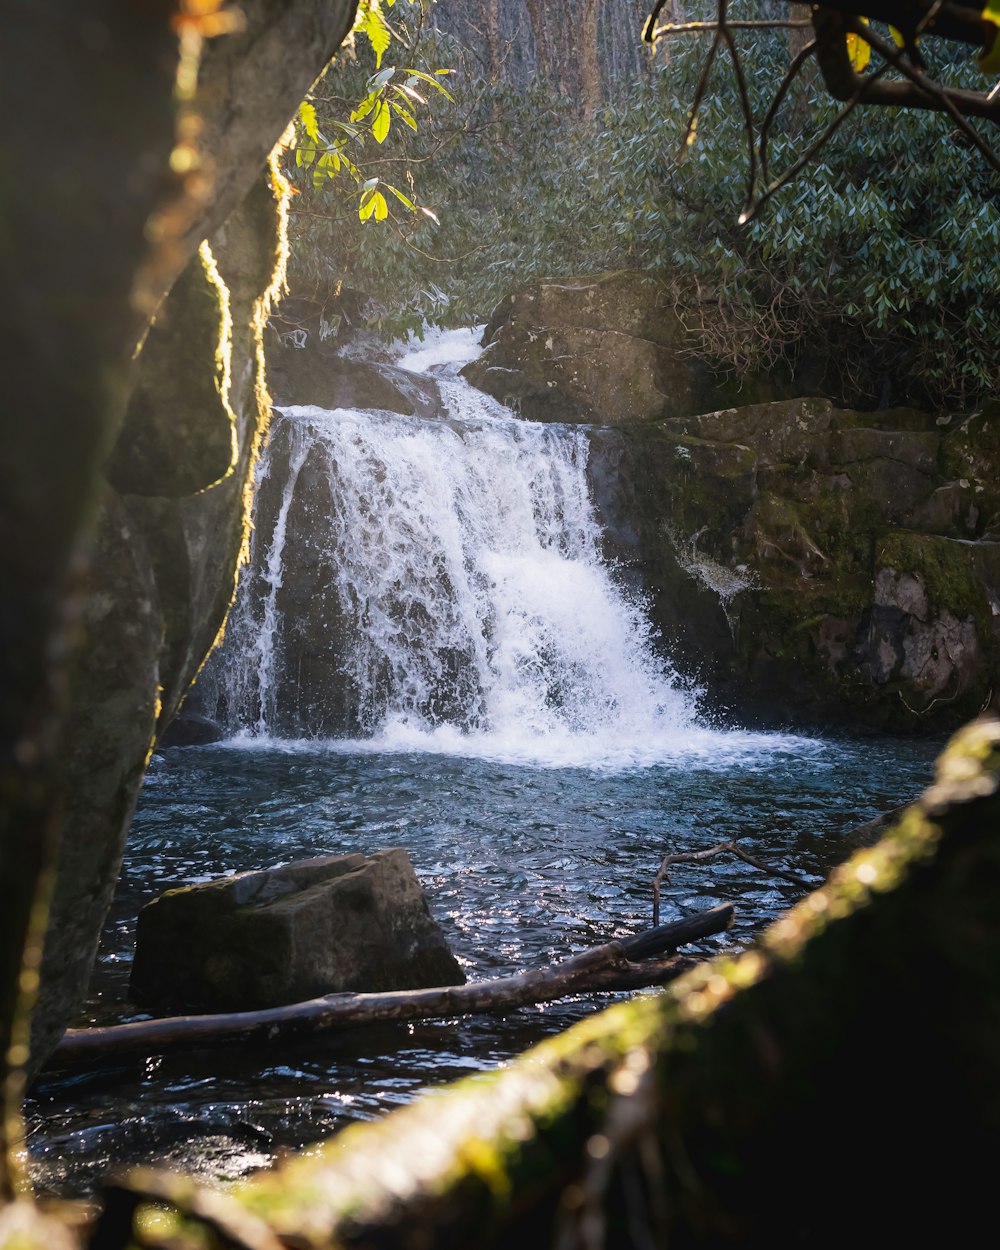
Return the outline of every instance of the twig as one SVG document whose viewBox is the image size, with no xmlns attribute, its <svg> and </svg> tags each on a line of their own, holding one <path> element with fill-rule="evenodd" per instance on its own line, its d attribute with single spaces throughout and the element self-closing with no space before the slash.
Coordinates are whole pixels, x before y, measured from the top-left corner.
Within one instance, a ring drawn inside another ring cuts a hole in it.
<svg viewBox="0 0 1000 1250">
<path fill-rule="evenodd" d="M 772 866 L 751 855 L 738 846 L 735 840 L 728 840 L 701 851 L 681 852 L 665 855 L 652 883 L 653 903 L 653 920 L 654 932 L 659 923 L 661 885 L 669 879 L 669 870 L 674 864 L 704 862 L 717 857 L 722 854 L 731 854 L 761 871 L 788 881 L 810 892 L 815 888 L 812 883 L 790 872 Z"/>
<path fill-rule="evenodd" d="M 745 224 L 754 218 L 763 205 L 776 193 L 790 183 L 801 170 L 826 144 L 839 127 L 861 102 L 869 89 L 890 67 L 885 64 L 864 80 L 861 87 L 856 91 L 837 115 L 824 129 L 820 134 L 781 175 L 767 186 L 750 209 L 742 214 L 739 220 L 741 224 Z"/>
<path fill-rule="evenodd" d="M 709 76 L 722 39 L 722 32 L 717 26 L 715 34 L 700 75 L 685 132 L 681 145 L 678 161 L 683 159 L 686 149 L 689 145 L 697 125 L 697 120 L 703 98 L 707 89 Z"/>
<path fill-rule="evenodd" d="M 770 130 L 779 109 L 792 83 L 807 59 L 814 54 L 818 43 L 813 38 L 796 55 L 790 63 L 774 97 L 762 124 L 759 136 L 759 154 L 762 177 L 766 183 L 769 178 L 767 150 Z"/>
<path fill-rule="evenodd" d="M 731 29 L 800 29 L 812 27 L 811 20 L 737 20 L 727 21 L 726 25 Z M 654 39 L 667 34 L 692 33 L 705 33 L 718 29 L 718 21 L 696 21 L 663 25 L 652 31 Z"/>
<path fill-rule="evenodd" d="M 753 203 L 757 180 L 757 165 L 753 113 L 742 65 L 736 45 L 725 19 L 725 12 L 720 4 L 720 29 L 729 50 L 737 85 L 748 143 L 748 160 L 747 187 L 744 202 L 744 214 L 750 209 Z"/>
</svg>

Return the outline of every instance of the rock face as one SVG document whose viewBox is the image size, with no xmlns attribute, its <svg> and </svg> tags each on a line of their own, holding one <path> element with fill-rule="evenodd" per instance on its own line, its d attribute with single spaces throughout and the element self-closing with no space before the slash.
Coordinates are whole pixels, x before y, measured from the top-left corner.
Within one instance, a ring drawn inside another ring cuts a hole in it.
<svg viewBox="0 0 1000 1250">
<path fill-rule="evenodd" d="M 609 527 L 609 552 L 643 585 L 669 651 L 682 669 L 701 679 L 717 704 L 747 714 L 811 723 L 837 720 L 907 731 L 949 727 L 978 712 L 991 698 L 1000 674 L 1000 506 L 992 410 L 944 423 L 909 409 L 862 413 L 835 409 L 827 400 L 804 399 L 667 420 L 622 432 L 595 431 L 591 478 Z"/>
<path fill-rule="evenodd" d="M 815 724 L 835 720 L 909 731 L 950 728 L 981 709 L 1000 688 L 1000 403 L 961 420 L 899 408 L 868 413 L 836 408 L 829 399 L 789 396 L 792 379 L 744 379 L 741 407 L 725 406 L 736 394 L 691 357 L 691 340 L 659 289 L 637 273 L 621 272 L 586 279 L 538 283 L 514 293 L 499 305 L 484 333 L 485 353 L 462 372 L 474 384 L 516 407 L 528 419 L 593 423 L 590 481 L 606 530 L 607 553 L 631 588 L 645 595 L 667 649 L 680 670 L 706 687 L 712 705 L 747 716 Z"/>
<path fill-rule="evenodd" d="M 631 271 L 619 271 L 576 280 L 546 281 L 512 294 L 498 306 L 484 332 L 482 356 L 461 370 L 471 383 L 533 420 L 627 425 L 634 422 L 678 415 L 715 406 L 709 373 L 683 352 L 687 332 L 657 286 L 647 276 Z"/>
<path fill-rule="evenodd" d="M 274 1006 L 343 991 L 370 992 L 464 983 L 465 977 L 430 912 L 406 851 L 394 848 L 366 857 L 359 854 L 322 857 L 169 891 L 140 912 L 131 984 L 133 995 L 157 1009 L 240 1010 Z"/>
<path fill-rule="evenodd" d="M 343 353 L 337 341 L 321 338 L 311 321 L 308 328 L 298 327 L 279 334 L 274 328 L 268 337 L 268 381 L 275 404 L 281 407 L 292 405 L 318 406 L 326 409 L 343 408 L 378 409 L 408 415 L 435 415 L 440 408 L 440 394 L 433 379 L 420 377 L 391 365 L 383 345 L 363 341 L 348 355 Z"/>
<path fill-rule="evenodd" d="M 268 304 L 281 283 L 284 254 L 280 205 L 265 161 L 305 93 L 349 28 L 356 7 L 343 0 L 245 0 L 240 32 L 207 42 L 192 111 L 199 113 L 199 156 L 205 163 L 190 181 L 169 172 L 179 124 L 174 91 L 177 45 L 168 6 L 155 5 L 139 14 L 88 0 L 24 24 L 11 51 L 17 70 L 4 78 L 13 100 L 24 97 L 40 55 L 59 77 L 33 121 L 40 128 L 69 124 L 64 160 L 10 191 L 11 270 L 4 322 L 13 360 L 10 412 L 32 411 L 32 422 L 13 421 L 3 468 L 5 592 L 3 660 L 17 679 L 4 683 L 1 759 L 17 744 L 24 762 L 3 771 L 6 802 L 0 821 L 0 928 L 11 963 L 0 968 L 0 1031 L 7 1051 L 12 995 L 47 832 L 61 834 L 61 857 L 33 1027 L 32 1062 L 37 1065 L 80 1005 L 120 865 L 124 840 L 152 742 L 176 711 L 224 622 L 247 532 L 249 483 L 269 413 L 261 340 Z M 20 163 L 34 147 L 33 129 L 22 128 L 10 153 Z M 143 349 L 125 377 L 137 341 Z"/>
</svg>

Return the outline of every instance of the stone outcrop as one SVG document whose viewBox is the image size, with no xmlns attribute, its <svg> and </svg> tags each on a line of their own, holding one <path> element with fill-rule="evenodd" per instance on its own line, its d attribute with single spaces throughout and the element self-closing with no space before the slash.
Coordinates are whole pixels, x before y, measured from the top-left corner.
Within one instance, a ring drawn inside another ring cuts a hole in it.
<svg viewBox="0 0 1000 1250">
<path fill-rule="evenodd" d="M 633 271 L 620 271 L 578 279 L 544 281 L 508 296 L 497 308 L 483 333 L 484 353 L 461 371 L 470 382 L 532 420 L 618 425 L 684 414 L 713 406 L 711 379 L 707 369 L 693 361 L 686 350 L 687 333 L 656 283 L 647 276 Z"/>
<path fill-rule="evenodd" d="M 280 285 L 284 250 L 281 216 L 265 161 L 305 93 L 349 28 L 355 7 L 346 0 L 248 0 L 239 6 L 240 30 L 206 43 L 195 96 L 185 107 L 188 122 L 197 118 L 198 146 L 170 164 L 179 136 L 174 80 L 179 53 L 170 4 L 152 4 L 135 13 L 99 0 L 53 6 L 14 25 L 4 86 L 10 117 L 34 91 L 40 57 L 55 76 L 27 125 L 10 129 L 12 163 L 30 162 L 41 133 L 62 133 L 62 156 L 4 191 L 5 219 L 13 246 L 5 252 L 4 339 L 10 349 L 8 403 L 0 497 L 4 599 L 13 609 L 0 614 L 4 671 L 0 757 L 5 806 L 0 818 L 0 939 L 0 1032 L 5 1053 L 14 1021 L 15 984 L 37 880 L 58 834 L 63 848 L 32 1036 L 33 1063 L 39 1063 L 81 1002 L 149 750 L 176 710 L 223 624 L 246 534 L 248 483 L 268 416 L 261 339 L 269 301 Z"/>
<path fill-rule="evenodd" d="M 1000 683 L 1000 403 L 961 419 L 900 408 L 864 413 L 836 407 L 829 399 L 795 396 L 793 379 L 744 378 L 742 394 L 710 374 L 664 293 L 641 274 L 625 271 L 588 278 L 537 283 L 515 292 L 498 306 L 485 330 L 483 356 L 462 370 L 469 380 L 532 419 L 592 423 L 591 482 L 606 531 L 606 550 L 631 588 L 646 596 L 667 650 L 681 672 L 707 689 L 709 705 L 748 717 L 813 724 L 843 721 L 908 731 L 952 727 L 989 704 Z"/>
<path fill-rule="evenodd" d="M 314 328 L 286 330 L 281 334 L 272 326 L 268 339 L 268 381 L 275 404 L 281 407 L 293 405 L 316 406 L 327 409 L 344 408 L 375 409 L 410 415 L 435 416 L 440 408 L 440 394 L 433 379 L 422 377 L 394 367 L 387 358 L 384 346 L 363 341 L 346 355 L 338 341 L 321 338 Z"/>
<path fill-rule="evenodd" d="M 862 414 L 836 409 L 827 400 L 805 399 L 672 419 L 621 432 L 595 431 L 591 477 L 608 525 L 609 552 L 643 585 L 667 648 L 683 670 L 703 681 L 715 705 L 770 719 L 789 717 L 802 723 L 845 721 L 903 730 L 942 728 L 961 722 L 990 701 L 1000 674 L 1000 508 L 991 411 L 944 422 L 906 408 Z"/>
<path fill-rule="evenodd" d="M 465 983 L 465 977 L 432 916 L 406 851 L 395 849 L 364 855 L 327 856 L 169 891 L 140 911 L 131 981 L 132 996 L 158 1010 L 238 1011 L 280 1005 L 344 991 L 373 992 Z"/>
</svg>

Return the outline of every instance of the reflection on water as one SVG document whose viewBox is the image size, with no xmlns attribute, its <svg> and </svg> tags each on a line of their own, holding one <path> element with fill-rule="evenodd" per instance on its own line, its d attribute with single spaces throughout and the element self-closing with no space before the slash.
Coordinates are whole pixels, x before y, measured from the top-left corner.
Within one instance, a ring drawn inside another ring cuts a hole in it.
<svg viewBox="0 0 1000 1250">
<path fill-rule="evenodd" d="M 129 851 L 83 1023 L 130 1018 L 125 998 L 135 914 L 143 903 L 170 886 L 315 855 L 403 847 L 408 851 L 439 921 L 471 980 L 500 975 L 543 964 L 651 924 L 651 880 L 666 850 L 700 849 L 737 835 L 751 853 L 818 882 L 844 854 L 843 833 L 912 797 L 927 783 L 937 743 L 875 739 L 845 741 L 759 736 L 731 755 L 701 750 L 653 767 L 623 771 L 529 767 L 432 753 L 382 754 L 344 744 L 280 744 L 167 751 L 153 762 L 131 834 Z M 503 1063 L 520 1050 L 609 1000 L 606 996 L 516 1011 L 509 1015 L 364 1029 L 267 1048 L 234 1047 L 134 1061 L 66 1079 L 50 1073 L 37 1086 L 28 1108 L 36 1179 L 45 1191 L 85 1193 L 110 1166 L 148 1160 L 181 1166 L 208 1179 L 231 1179 L 268 1163 L 276 1151 L 313 1143 L 350 1121 L 371 1117 L 412 1098 L 422 1088 Z M 702 953 L 744 944 L 800 895 L 796 887 L 733 859 L 677 867 L 663 893 L 662 921 L 727 900 L 737 904 L 735 929 L 701 945 Z"/>
</svg>

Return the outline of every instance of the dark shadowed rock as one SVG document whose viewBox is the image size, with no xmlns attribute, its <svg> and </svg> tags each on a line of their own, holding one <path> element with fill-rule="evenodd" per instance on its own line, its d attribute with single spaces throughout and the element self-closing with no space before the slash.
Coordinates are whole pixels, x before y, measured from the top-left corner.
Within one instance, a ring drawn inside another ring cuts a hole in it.
<svg viewBox="0 0 1000 1250">
<path fill-rule="evenodd" d="M 464 983 L 465 977 L 430 912 L 406 851 L 392 848 L 367 857 L 360 854 L 321 857 L 166 892 L 140 912 L 131 985 L 133 995 L 157 1009 L 186 1008 L 209 1011 L 233 1011 L 279 1005 L 343 991 L 372 992 Z"/>
<path fill-rule="evenodd" d="M 226 733 L 217 722 L 202 713 L 184 708 L 174 719 L 160 736 L 158 742 L 161 747 L 182 747 L 206 745 L 222 741 Z"/>
<path fill-rule="evenodd" d="M 82 1002 L 150 746 L 174 713 L 220 630 L 232 593 L 248 522 L 252 471 L 269 414 L 260 337 L 270 299 L 281 285 L 282 227 L 265 162 L 302 98 L 349 28 L 356 6 L 344 0 L 243 0 L 240 31 L 206 42 L 193 108 L 198 114 L 199 178 L 170 172 L 179 129 L 174 79 L 179 48 L 168 5 L 56 4 L 5 34 L 7 103 L 22 98 L 36 79 L 40 47 L 53 78 L 33 117 L 39 129 L 63 133 L 61 158 L 7 188 L 4 221 L 8 239 L 3 323 L 10 412 L 32 411 L 31 421 L 9 421 L 0 471 L 6 541 L 0 562 L 9 610 L 0 612 L 3 665 L 0 747 L 24 761 L 5 783 L 14 817 L 0 829 L 0 923 L 11 960 L 20 952 L 45 838 L 61 833 L 61 859 L 33 1022 L 32 1063 L 37 1067 Z M 10 162 L 21 167 L 38 145 L 31 126 L 11 130 Z M 18 973 L 10 962 L 0 977 L 0 1042 L 9 1045 L 9 986 Z M 210 238 L 218 282 L 195 253 Z M 91 546 L 95 557 L 86 576 L 79 575 Z"/>
</svg>

